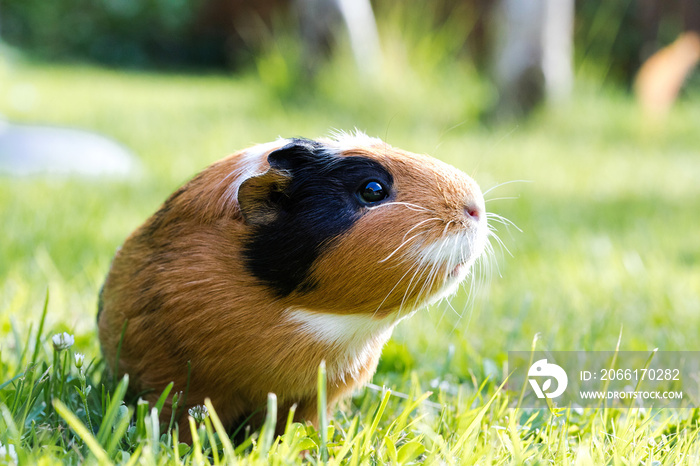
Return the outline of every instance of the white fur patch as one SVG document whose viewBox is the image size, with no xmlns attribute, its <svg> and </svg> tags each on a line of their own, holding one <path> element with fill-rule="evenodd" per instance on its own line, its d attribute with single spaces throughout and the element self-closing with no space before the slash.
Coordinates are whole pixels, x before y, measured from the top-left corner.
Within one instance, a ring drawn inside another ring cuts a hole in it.
<svg viewBox="0 0 700 466">
<path fill-rule="evenodd" d="M 247 179 L 256 175 L 261 174 L 260 168 L 263 163 L 263 156 L 288 144 L 292 140 L 280 138 L 274 141 L 254 146 L 243 152 L 238 157 L 238 162 L 235 169 L 222 181 L 231 180 L 227 188 L 225 198 L 231 201 L 237 201 L 238 191 L 242 183 Z"/>
<path fill-rule="evenodd" d="M 254 167 L 260 161 L 261 157 L 268 153 L 280 148 L 290 143 L 291 139 L 278 138 L 277 140 L 270 142 L 257 145 L 250 148 L 241 155 L 242 166 L 247 168 L 252 166 Z M 251 173 L 243 177 L 246 178 L 256 173 Z"/>
<path fill-rule="evenodd" d="M 481 233 L 481 231 L 485 232 L 486 228 L 480 225 L 476 234 L 469 231 L 448 235 L 438 240 L 425 245 L 420 245 L 417 250 L 422 261 L 429 263 L 436 263 L 443 264 L 450 269 L 455 267 L 460 264 L 471 266 L 484 250 L 485 247 L 486 235 Z"/>
<path fill-rule="evenodd" d="M 428 297 L 424 304 L 431 304 L 453 294 L 458 290 L 460 283 L 466 279 L 472 266 L 478 257 L 484 252 L 486 244 L 486 235 L 487 227 L 485 223 L 479 222 L 475 229 L 448 235 L 427 245 L 423 244 L 415 246 L 414 251 L 423 265 L 430 271 L 432 266 L 437 269 L 438 267 L 452 271 L 439 291 Z M 440 276 L 435 278 L 439 280 Z"/>
<path fill-rule="evenodd" d="M 323 144 L 339 153 L 357 149 L 359 147 L 371 147 L 386 144 L 381 140 L 367 135 L 363 132 L 357 129 L 352 132 L 348 132 L 337 130 L 331 132 L 331 138 L 324 138 L 320 140 Z"/>
<path fill-rule="evenodd" d="M 395 325 L 406 316 L 391 315 L 383 318 L 376 318 L 366 314 L 356 314 L 344 315 L 315 312 L 299 309 L 292 309 L 287 312 L 287 321 L 299 324 L 302 331 L 317 341 L 339 348 L 341 356 L 335 361 L 327 361 L 327 373 L 330 380 L 340 380 L 344 382 L 346 377 L 355 378 L 372 358 L 383 346 L 390 337 Z"/>
</svg>

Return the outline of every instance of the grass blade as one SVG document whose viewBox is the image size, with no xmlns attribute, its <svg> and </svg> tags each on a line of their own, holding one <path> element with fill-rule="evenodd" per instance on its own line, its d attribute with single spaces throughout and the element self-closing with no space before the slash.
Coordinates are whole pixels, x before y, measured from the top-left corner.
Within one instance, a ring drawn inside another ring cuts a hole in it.
<svg viewBox="0 0 700 466">
<path fill-rule="evenodd" d="M 365 436 L 362 448 L 363 452 L 368 450 L 374 434 L 386 408 L 388 404 L 391 394 L 391 390 L 387 389 L 384 394 L 381 402 L 375 414 L 371 425 L 369 429 L 365 431 Z"/>
<path fill-rule="evenodd" d="M 58 399 L 54 399 L 53 404 L 55 410 L 66 422 L 69 426 L 83 441 L 88 447 L 100 464 L 110 464 L 107 454 L 95 437 L 91 434 L 85 425 Z"/>
<path fill-rule="evenodd" d="M 127 409 L 126 415 L 120 417 L 110 437 L 109 443 L 106 448 L 106 452 L 110 458 L 115 454 L 120 441 L 121 441 L 128 429 L 132 415 L 133 415 L 133 409 Z"/>
<path fill-rule="evenodd" d="M 204 403 L 208 410 L 210 419 L 219 438 L 223 445 L 225 454 L 225 460 L 228 462 L 232 462 L 235 457 L 233 445 L 218 415 L 215 411 L 210 399 L 206 398 Z"/>
<path fill-rule="evenodd" d="M 275 433 L 277 418 L 277 396 L 273 393 L 269 393 L 268 397 L 266 419 L 261 434 L 261 441 L 260 439 L 258 454 L 260 459 L 266 459 L 271 446 L 275 437 Z"/>
<path fill-rule="evenodd" d="M 158 415 L 160 415 L 162 409 L 168 396 L 170 393 L 174 385 L 174 382 L 170 382 L 166 387 L 157 401 L 155 405 L 155 409 L 157 410 Z"/>
<path fill-rule="evenodd" d="M 318 421 L 320 445 L 319 448 L 322 461 L 327 462 L 328 461 L 327 436 L 327 428 L 328 424 L 327 415 L 327 386 L 326 365 L 325 360 L 320 363 L 318 371 L 317 387 L 318 407 Z"/>
<path fill-rule="evenodd" d="M 111 430 L 126 392 L 128 385 L 128 375 L 125 375 L 121 381 L 117 386 L 114 393 L 112 395 L 109 405 L 108 405 L 99 430 L 97 436 L 98 441 L 101 446 L 107 444 L 108 436 L 111 435 Z"/>
<path fill-rule="evenodd" d="M 46 295 L 44 305 L 41 317 L 39 327 L 37 333 L 35 345 L 30 364 L 31 367 L 36 363 L 41 343 L 41 336 L 43 332 L 46 317 L 48 308 L 49 296 L 49 291 L 47 288 Z"/>
</svg>

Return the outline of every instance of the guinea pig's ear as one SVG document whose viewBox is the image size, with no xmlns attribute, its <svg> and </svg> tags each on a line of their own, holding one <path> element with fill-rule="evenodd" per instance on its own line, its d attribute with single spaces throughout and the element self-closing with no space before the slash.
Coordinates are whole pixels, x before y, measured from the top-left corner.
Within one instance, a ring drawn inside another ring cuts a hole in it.
<svg viewBox="0 0 700 466">
<path fill-rule="evenodd" d="M 272 168 L 263 174 L 251 177 L 244 181 L 239 188 L 238 193 L 238 201 L 240 209 L 246 223 L 254 225 L 262 225 L 272 223 L 277 217 L 280 210 L 280 201 L 284 195 L 283 192 L 285 188 L 289 183 L 291 179 L 290 174 L 284 170 L 280 170 Z"/>
<path fill-rule="evenodd" d="M 307 163 L 315 158 L 315 152 L 323 146 L 315 141 L 304 139 L 294 139 L 292 142 L 272 152 L 268 156 L 268 161 L 271 167 L 282 170 L 292 170 Z"/>
</svg>

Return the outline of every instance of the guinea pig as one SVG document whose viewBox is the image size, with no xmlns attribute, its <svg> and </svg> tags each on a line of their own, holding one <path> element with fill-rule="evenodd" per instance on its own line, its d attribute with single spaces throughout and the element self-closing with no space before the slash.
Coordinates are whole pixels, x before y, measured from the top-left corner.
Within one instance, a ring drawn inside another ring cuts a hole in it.
<svg viewBox="0 0 700 466">
<path fill-rule="evenodd" d="M 285 418 L 291 406 L 296 404 L 295 419 L 317 423 L 317 373 L 320 362 L 326 361 L 328 407 L 369 381 L 376 369 L 382 348 L 398 323 L 419 308 L 454 293 L 486 246 L 488 229 L 483 197 L 478 185 L 462 171 L 429 156 L 409 153 L 358 132 L 317 140 L 283 139 L 249 148 L 214 163 L 174 193 L 117 251 L 101 292 L 98 316 L 99 336 L 105 360 L 118 377 L 128 372 L 131 391 L 153 402 L 172 380 L 176 391 L 187 391 L 186 407 L 202 404 L 208 396 L 226 428 L 233 429 L 246 420 L 259 418 L 270 392 L 277 394 L 279 419 Z M 170 418 L 170 400 L 161 415 Z"/>
</svg>

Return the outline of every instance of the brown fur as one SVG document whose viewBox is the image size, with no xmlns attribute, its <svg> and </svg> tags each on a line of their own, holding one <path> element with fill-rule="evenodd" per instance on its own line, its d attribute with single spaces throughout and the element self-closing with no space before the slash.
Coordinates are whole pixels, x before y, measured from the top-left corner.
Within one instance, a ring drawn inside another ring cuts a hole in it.
<svg viewBox="0 0 700 466">
<path fill-rule="evenodd" d="M 330 405 L 371 379 L 388 333 L 366 337 L 370 356 L 363 361 L 359 372 L 344 369 L 343 347 L 302 332 L 299 323 L 287 319 L 290 310 L 342 315 L 360 314 L 372 319 L 400 317 L 415 308 L 440 289 L 452 270 L 441 265 L 436 277 L 427 284 L 429 269 L 414 272 L 417 260 L 412 248 L 440 240 L 445 235 L 477 229 L 464 211 L 476 208 L 484 218 L 482 192 L 467 175 L 435 159 L 398 150 L 382 143 L 348 148 L 339 146 L 339 156 L 360 155 L 379 161 L 393 176 L 396 200 L 428 208 L 434 212 L 398 205 L 380 206 L 363 215 L 339 241 L 324 249 L 312 268 L 312 277 L 319 286 L 278 299 L 266 286 L 250 276 L 241 259 L 241 244 L 250 231 L 236 200 L 238 187 L 248 178 L 268 171 L 267 155 L 273 150 L 247 150 L 217 162 L 173 194 L 158 211 L 130 236 L 115 257 L 103 290 L 103 309 L 99 317 L 99 333 L 106 362 L 113 368 L 124 319 L 128 319 L 117 375 L 129 373 L 132 391 L 153 390 L 144 397 L 153 402 L 169 382 L 175 381 L 175 392 L 186 389 L 187 365 L 191 361 L 191 376 L 187 407 L 200 404 L 209 396 L 224 425 L 232 429 L 255 409 L 265 405 L 268 391 L 277 393 L 280 417 L 284 418 L 293 403 L 298 405 L 296 418 L 316 422 L 316 373 L 322 359 L 339 369 L 335 375 L 329 370 L 328 395 Z M 485 238 L 485 218 L 480 219 L 479 234 Z M 417 239 L 400 245 L 417 233 Z M 251 184 L 253 192 L 261 186 Z"/>
</svg>

